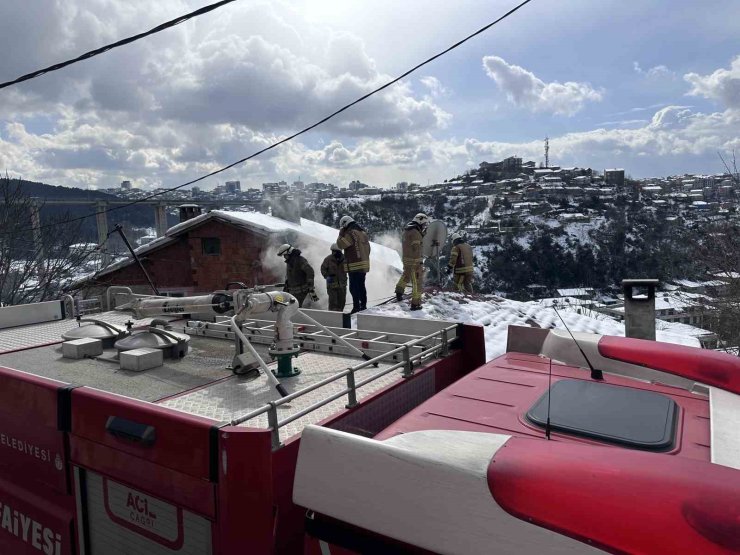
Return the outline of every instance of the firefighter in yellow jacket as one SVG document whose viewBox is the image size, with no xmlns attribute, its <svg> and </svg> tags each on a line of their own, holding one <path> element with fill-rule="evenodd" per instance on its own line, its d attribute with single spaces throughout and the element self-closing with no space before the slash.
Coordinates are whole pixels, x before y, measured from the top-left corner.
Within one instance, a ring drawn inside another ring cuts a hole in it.
<svg viewBox="0 0 740 555">
<path fill-rule="evenodd" d="M 314 271 L 308 262 L 301 254 L 301 250 L 293 247 L 289 244 L 284 244 L 279 247 L 277 254 L 283 257 L 286 263 L 286 276 L 283 290 L 295 296 L 298 301 L 300 307 L 303 307 L 306 297 L 309 296 L 313 302 L 317 302 L 319 299 L 314 289 Z"/>
<path fill-rule="evenodd" d="M 402 250 L 403 274 L 396 285 L 395 292 L 397 301 L 401 300 L 407 284 L 411 283 L 412 289 L 411 310 L 421 310 L 421 299 L 423 272 L 422 241 L 428 225 L 429 219 L 425 214 L 419 213 L 409 222 L 404 230 L 402 238 Z"/>
<path fill-rule="evenodd" d="M 343 312 L 346 301 L 347 275 L 347 264 L 344 256 L 338 245 L 335 243 L 330 246 L 331 252 L 323 261 L 320 270 L 322 275 L 326 281 L 326 285 L 329 302 L 329 310 Z"/>
<path fill-rule="evenodd" d="M 471 247 L 460 233 L 456 233 L 451 236 L 452 243 L 453 243 L 447 268 L 448 273 L 454 271 L 454 282 L 456 291 L 473 294 L 474 256 Z"/>
<path fill-rule="evenodd" d="M 351 216 L 345 215 L 339 221 L 340 232 L 336 243 L 339 248 L 344 250 L 349 280 L 349 289 L 352 296 L 353 306 L 351 313 L 355 313 L 367 309 L 366 275 L 370 269 L 370 243 L 367 234 Z"/>
</svg>

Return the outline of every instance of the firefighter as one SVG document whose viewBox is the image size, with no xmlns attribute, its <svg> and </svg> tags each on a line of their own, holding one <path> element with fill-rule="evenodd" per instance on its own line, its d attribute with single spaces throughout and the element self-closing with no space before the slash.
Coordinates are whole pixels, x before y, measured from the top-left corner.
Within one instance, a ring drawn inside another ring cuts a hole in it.
<svg viewBox="0 0 740 555">
<path fill-rule="evenodd" d="M 474 257 L 472 249 L 460 233 L 454 233 L 451 238 L 453 244 L 447 268 L 447 273 L 454 272 L 454 282 L 456 290 L 460 292 L 473 294 Z"/>
<path fill-rule="evenodd" d="M 406 225 L 402 239 L 402 251 L 403 273 L 395 288 L 396 300 L 401 301 L 407 284 L 411 283 L 412 287 L 411 310 L 421 310 L 421 298 L 423 269 L 422 260 L 422 241 L 430 219 L 424 213 L 419 213 Z"/>
<path fill-rule="evenodd" d="M 349 281 L 349 289 L 352 296 L 353 306 L 351 314 L 367 309 L 366 275 L 370 269 L 370 244 L 367 234 L 351 216 L 345 215 L 339 221 L 340 232 L 336 243 L 339 248 L 343 249 L 346 261 Z"/>
<path fill-rule="evenodd" d="M 344 255 L 338 245 L 335 243 L 330 246 L 331 253 L 324 260 L 320 268 L 322 276 L 325 278 L 329 302 L 329 310 L 343 312 L 346 301 L 347 271 L 347 265 Z"/>
<path fill-rule="evenodd" d="M 284 257 L 286 264 L 286 276 L 283 290 L 295 296 L 299 303 L 299 306 L 303 306 L 305 298 L 310 295 L 312 301 L 317 302 L 319 299 L 314 290 L 314 271 L 308 262 L 301 254 L 300 250 L 291 246 L 290 244 L 284 244 L 279 247 L 277 254 Z"/>
</svg>

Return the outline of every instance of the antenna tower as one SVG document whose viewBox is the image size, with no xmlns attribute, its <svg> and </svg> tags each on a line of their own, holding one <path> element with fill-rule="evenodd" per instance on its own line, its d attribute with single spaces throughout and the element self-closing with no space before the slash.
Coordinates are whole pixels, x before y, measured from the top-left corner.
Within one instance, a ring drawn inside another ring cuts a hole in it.
<svg viewBox="0 0 740 555">
<path fill-rule="evenodd" d="M 545 168 L 549 168 L 549 139 L 547 136 L 545 139 L 545 145 L 544 149 L 545 153 Z"/>
</svg>

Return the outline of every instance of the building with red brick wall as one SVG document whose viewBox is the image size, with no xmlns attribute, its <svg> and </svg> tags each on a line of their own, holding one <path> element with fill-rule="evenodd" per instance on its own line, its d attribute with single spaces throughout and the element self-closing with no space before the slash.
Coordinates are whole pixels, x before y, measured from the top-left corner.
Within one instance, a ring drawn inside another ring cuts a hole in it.
<svg viewBox="0 0 740 555">
<path fill-rule="evenodd" d="M 249 286 L 281 282 L 283 277 L 262 266 L 262 258 L 271 254 L 265 251 L 276 242 L 266 230 L 252 229 L 218 217 L 215 211 L 171 228 L 165 236 L 135 250 L 150 277 L 162 294 L 188 295 L 222 289 L 230 282 L 242 282 Z M 152 293 L 147 281 L 139 266 L 133 260 L 129 259 L 113 265 L 77 283 L 75 288 L 87 290 L 90 294 L 101 293 L 101 289 L 114 285 L 128 286 L 138 293 Z"/>
<path fill-rule="evenodd" d="M 284 263 L 276 253 L 278 245 L 288 242 L 302 249 L 314 267 L 318 282 L 322 281 L 318 271 L 321 260 L 329 253 L 329 245 L 336 240 L 338 230 L 304 219 L 294 222 L 255 212 L 212 211 L 181 223 L 167 230 L 166 235 L 135 250 L 149 275 L 161 294 L 176 295 L 190 295 L 223 289 L 231 282 L 242 282 L 249 287 L 279 283 L 284 279 Z M 102 295 L 109 286 L 129 286 L 135 293 L 153 294 L 141 268 L 129 257 L 77 282 L 73 288 L 84 292 L 85 296 Z M 402 268 L 397 251 L 372 243 L 371 262 L 387 268 Z M 317 290 L 324 288 L 322 283 L 317 283 Z"/>
</svg>

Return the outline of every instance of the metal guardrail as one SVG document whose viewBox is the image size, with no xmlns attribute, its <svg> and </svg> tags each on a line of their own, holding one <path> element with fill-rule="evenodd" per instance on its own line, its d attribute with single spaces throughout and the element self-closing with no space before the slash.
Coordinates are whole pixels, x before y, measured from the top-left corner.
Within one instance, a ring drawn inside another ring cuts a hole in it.
<svg viewBox="0 0 740 555">
<path fill-rule="evenodd" d="M 69 294 L 65 294 L 61 296 L 61 301 L 65 304 L 66 318 L 72 319 L 78 316 L 82 316 L 90 314 L 102 312 L 102 300 L 100 296 L 95 296 L 85 299 L 76 298 Z"/>
<path fill-rule="evenodd" d="M 224 425 L 236 426 L 263 414 L 267 413 L 268 424 L 272 435 L 272 446 L 274 450 L 281 446 L 280 433 L 281 428 L 346 395 L 348 401 L 345 407 L 352 408 L 358 404 L 357 393 L 358 389 L 398 369 L 403 368 L 402 377 L 408 379 L 414 375 L 413 365 L 416 361 L 436 355 L 443 357 L 449 353 L 450 331 L 457 328 L 457 323 L 428 335 L 408 342 L 392 350 L 348 368 L 312 385 L 274 401 L 235 419 Z M 338 380 L 346 377 L 347 387 L 279 421 L 277 411 L 278 407 Z M 358 382 L 354 373 L 402 352 L 402 360 Z M 441 339 L 428 348 L 411 355 L 410 348 L 437 338 Z"/>
<path fill-rule="evenodd" d="M 66 318 L 71 319 L 75 318 L 76 314 L 76 305 L 74 297 L 68 294 L 61 295 L 61 300 L 65 307 Z"/>
<path fill-rule="evenodd" d="M 76 305 L 77 303 L 77 311 L 79 315 L 85 315 L 90 314 L 99 313 L 103 311 L 102 301 L 101 297 L 91 297 L 87 299 L 78 299 Z"/>
</svg>

